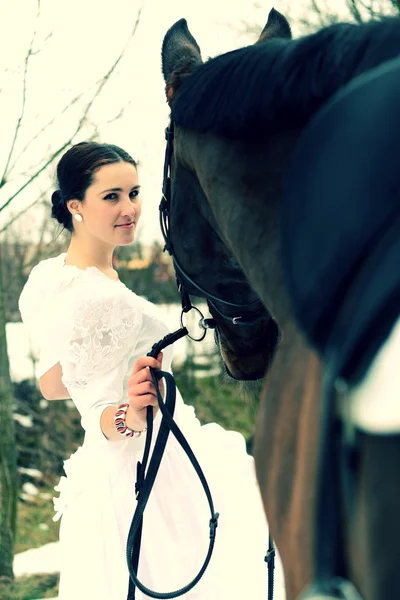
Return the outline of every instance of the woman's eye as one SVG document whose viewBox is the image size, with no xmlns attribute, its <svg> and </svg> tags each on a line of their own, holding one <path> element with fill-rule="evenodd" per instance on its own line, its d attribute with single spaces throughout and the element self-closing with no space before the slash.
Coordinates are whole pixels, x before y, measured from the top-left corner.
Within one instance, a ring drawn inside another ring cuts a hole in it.
<svg viewBox="0 0 400 600">
<path fill-rule="evenodd" d="M 118 193 L 115 193 L 113 192 L 108 194 L 103 198 L 106 200 L 115 201 L 119 200 L 119 196 Z M 132 190 L 129 195 L 130 199 L 135 199 L 139 194 L 139 190 Z"/>
</svg>

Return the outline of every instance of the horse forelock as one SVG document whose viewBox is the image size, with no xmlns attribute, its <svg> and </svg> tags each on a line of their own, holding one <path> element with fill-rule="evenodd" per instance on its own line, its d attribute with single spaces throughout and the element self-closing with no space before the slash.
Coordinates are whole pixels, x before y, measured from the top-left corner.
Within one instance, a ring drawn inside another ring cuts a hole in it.
<svg viewBox="0 0 400 600">
<path fill-rule="evenodd" d="M 250 46 L 221 55 L 197 67 L 191 75 L 182 83 L 172 106 L 171 118 L 179 126 L 203 133 L 207 132 L 234 138 L 259 136 L 273 129 L 289 126 L 304 125 L 317 109 L 340 88 L 356 76 L 400 54 L 400 19 L 392 17 L 359 25 L 344 23 L 334 24 L 315 33 L 296 40 L 282 39 L 271 39 L 263 44 Z"/>
</svg>

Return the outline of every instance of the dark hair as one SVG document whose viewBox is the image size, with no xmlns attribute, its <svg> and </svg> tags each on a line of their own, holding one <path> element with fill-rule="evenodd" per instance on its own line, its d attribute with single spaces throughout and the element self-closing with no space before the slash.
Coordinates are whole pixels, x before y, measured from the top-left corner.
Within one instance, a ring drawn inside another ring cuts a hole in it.
<svg viewBox="0 0 400 600">
<path fill-rule="evenodd" d="M 128 153 L 119 147 L 111 144 L 103 144 L 95 142 L 82 142 L 73 146 L 62 156 L 57 167 L 57 177 L 58 189 L 54 191 L 51 198 L 52 204 L 51 216 L 56 219 L 63 227 L 71 232 L 73 231 L 72 216 L 67 206 L 67 201 L 71 199 L 83 200 L 87 189 L 93 182 L 95 172 L 104 165 L 120 162 L 127 162 L 137 168 L 137 163 Z"/>
</svg>

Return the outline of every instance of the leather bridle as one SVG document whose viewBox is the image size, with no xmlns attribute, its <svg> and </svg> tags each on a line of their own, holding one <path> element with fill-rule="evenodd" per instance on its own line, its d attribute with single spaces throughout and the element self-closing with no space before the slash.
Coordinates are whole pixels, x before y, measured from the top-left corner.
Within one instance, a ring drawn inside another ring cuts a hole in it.
<svg viewBox="0 0 400 600">
<path fill-rule="evenodd" d="M 172 190 L 171 177 L 173 153 L 174 126 L 171 120 L 165 131 L 166 147 L 163 176 L 162 197 L 159 207 L 160 215 L 160 225 L 165 243 L 164 250 L 171 254 L 175 270 L 178 288 L 181 298 L 183 311 L 187 313 L 192 307 L 188 289 L 195 290 L 196 296 L 205 298 L 210 306 L 225 320 L 236 326 L 250 326 L 256 324 L 266 317 L 268 313 L 259 298 L 249 303 L 245 304 L 236 303 L 217 296 L 194 281 L 187 271 L 183 268 L 176 256 L 171 239 L 171 225 L 170 221 L 172 197 Z M 217 328 L 215 319 L 203 319 L 200 324 L 205 328 Z"/>
</svg>

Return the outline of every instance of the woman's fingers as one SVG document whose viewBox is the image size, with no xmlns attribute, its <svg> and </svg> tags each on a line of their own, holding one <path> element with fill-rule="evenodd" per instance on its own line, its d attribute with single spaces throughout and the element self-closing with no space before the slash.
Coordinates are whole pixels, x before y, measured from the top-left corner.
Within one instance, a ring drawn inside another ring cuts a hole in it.
<svg viewBox="0 0 400 600">
<path fill-rule="evenodd" d="M 154 385 L 152 375 L 148 369 L 144 369 L 131 376 L 128 382 L 128 391 L 135 393 L 136 387 L 146 383 L 151 383 L 154 390 Z"/>
<path fill-rule="evenodd" d="M 145 422 L 146 410 L 147 406 L 153 406 L 154 417 L 159 409 L 158 404 L 156 387 L 155 387 L 149 367 L 159 370 L 161 369 L 163 356 L 161 352 L 156 359 L 149 357 L 141 357 L 137 359 L 128 382 L 128 401 L 132 411 L 130 415 L 128 410 L 129 419 L 132 423 L 132 425 Z M 164 394 L 164 386 L 162 381 L 159 381 L 159 388 L 162 395 Z"/>
<path fill-rule="evenodd" d="M 136 361 L 132 371 L 132 375 L 133 375 L 148 367 L 151 367 L 158 370 L 162 369 L 162 360 L 163 354 L 159 352 L 157 359 L 147 356 L 138 358 Z"/>
<path fill-rule="evenodd" d="M 150 406 L 158 407 L 157 398 L 151 394 L 143 394 L 143 395 L 133 399 L 129 401 L 129 405 L 137 411 L 139 411 Z"/>
<path fill-rule="evenodd" d="M 138 406 L 140 404 L 140 400 L 142 396 L 146 395 L 147 396 L 153 396 L 156 400 L 156 390 L 154 384 L 150 381 L 146 381 L 135 385 L 131 390 L 131 396 L 137 399 Z"/>
<path fill-rule="evenodd" d="M 157 393 L 156 388 L 152 380 L 145 380 L 139 383 L 132 383 L 132 382 L 128 384 L 128 399 L 132 402 L 137 406 L 143 406 L 144 396 L 149 397 L 153 397 L 154 401 L 152 404 L 157 405 Z M 163 394 L 164 386 L 162 381 L 159 382 L 159 387 L 161 394 Z"/>
<path fill-rule="evenodd" d="M 146 381 L 153 381 L 151 373 L 148 367 L 151 366 L 156 370 L 161 370 L 162 361 L 162 352 L 159 355 L 160 360 L 158 361 L 150 357 L 142 357 L 137 360 L 130 376 L 128 385 L 134 385 L 142 383 Z"/>
<path fill-rule="evenodd" d="M 130 402 L 130 406 L 126 414 L 126 423 L 129 428 L 135 431 L 141 431 L 146 428 L 147 418 L 147 408 L 152 404 L 150 399 L 146 406 L 139 408 L 135 408 Z M 158 411 L 158 407 L 153 405 L 153 418 L 155 417 Z"/>
</svg>

